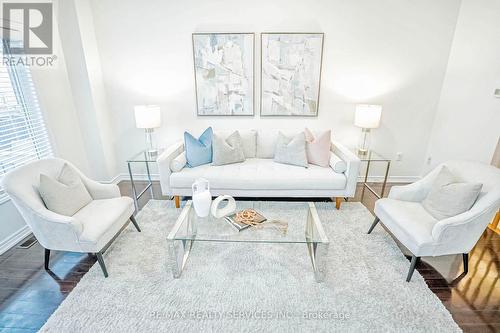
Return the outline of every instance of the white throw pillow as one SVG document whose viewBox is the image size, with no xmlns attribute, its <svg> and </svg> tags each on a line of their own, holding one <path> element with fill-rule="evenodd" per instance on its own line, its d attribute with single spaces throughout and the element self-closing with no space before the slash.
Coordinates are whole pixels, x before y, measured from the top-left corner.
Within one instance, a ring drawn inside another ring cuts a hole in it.
<svg viewBox="0 0 500 333">
<path fill-rule="evenodd" d="M 280 163 L 294 165 L 308 168 L 308 164 L 306 150 L 306 143 L 305 134 L 302 132 L 293 137 L 286 137 L 283 133 L 279 132 L 275 152 L 274 161 Z"/>
<path fill-rule="evenodd" d="M 249 130 L 238 130 L 241 140 L 242 148 L 246 159 L 247 158 L 255 158 L 257 149 L 257 132 L 251 129 Z M 214 133 L 225 138 L 231 135 L 235 130 L 216 130 Z"/>
<path fill-rule="evenodd" d="M 57 179 L 51 177 L 44 174 L 40 174 L 40 179 L 39 192 L 42 199 L 46 206 L 49 210 L 61 215 L 72 216 L 82 208 L 91 202 L 92 198 L 82 181 L 78 173 L 65 163 Z"/>
<path fill-rule="evenodd" d="M 219 135 L 214 134 L 212 143 L 213 153 L 212 159 L 213 165 L 219 166 L 222 165 L 236 163 L 245 161 L 245 157 L 242 146 L 241 142 L 241 138 L 239 132 L 235 130 L 229 137 L 225 138 Z"/>
<path fill-rule="evenodd" d="M 445 219 L 462 213 L 468 211 L 472 207 L 480 193 L 482 188 L 482 183 L 468 183 L 460 182 L 446 166 L 443 166 L 436 177 L 429 193 L 422 203 L 423 206 L 429 214 L 438 220 Z"/>
<path fill-rule="evenodd" d="M 258 131 L 257 137 L 257 141 L 256 158 L 266 158 L 270 159 L 274 158 L 277 139 L 278 137 L 278 131 L 274 129 L 262 129 Z"/>
<path fill-rule="evenodd" d="M 330 154 L 330 158 L 329 163 L 330 167 L 337 173 L 344 173 L 347 169 L 347 163 L 332 152 Z"/>
<path fill-rule="evenodd" d="M 182 170 L 185 166 L 187 163 L 185 152 L 182 152 L 182 153 L 171 161 L 169 166 L 171 171 L 174 172 L 178 172 Z"/>
</svg>

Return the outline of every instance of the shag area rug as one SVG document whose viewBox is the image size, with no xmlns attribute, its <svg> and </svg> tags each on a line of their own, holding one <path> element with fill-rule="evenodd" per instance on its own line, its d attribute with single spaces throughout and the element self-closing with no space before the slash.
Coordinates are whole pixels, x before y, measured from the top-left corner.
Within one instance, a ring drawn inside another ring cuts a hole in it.
<svg viewBox="0 0 500 333">
<path fill-rule="evenodd" d="M 168 261 L 166 238 L 181 210 L 174 208 L 172 202 L 151 200 L 136 217 L 143 231 L 139 234 L 130 224 L 106 253 L 105 259 L 110 276 L 105 279 L 98 264 L 94 265 L 41 329 L 41 332 L 253 332 L 302 332 L 307 331 L 330 332 L 461 332 L 459 328 L 441 302 L 428 288 L 420 274 L 416 270 L 410 283 L 404 282 L 410 264 L 389 235 L 379 225 L 370 236 L 365 234 L 373 220 L 371 213 L 360 203 L 343 203 L 340 210 L 336 210 L 333 203 L 323 202 L 316 203 L 317 210 L 330 241 L 329 253 L 327 259 L 328 271 L 324 283 L 316 283 L 305 244 L 261 244 L 195 243 L 180 279 L 173 279 L 170 269 L 166 266 Z M 279 207 L 284 202 L 268 202 Z"/>
</svg>

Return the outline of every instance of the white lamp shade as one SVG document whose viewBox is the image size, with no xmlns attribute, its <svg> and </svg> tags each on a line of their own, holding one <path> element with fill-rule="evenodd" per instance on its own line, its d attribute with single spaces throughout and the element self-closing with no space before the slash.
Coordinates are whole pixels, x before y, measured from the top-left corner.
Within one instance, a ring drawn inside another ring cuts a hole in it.
<svg viewBox="0 0 500 333">
<path fill-rule="evenodd" d="M 382 105 L 368 105 L 362 104 L 360 105 L 356 105 L 355 118 L 354 125 L 363 128 L 378 128 L 380 123 L 382 109 Z"/>
<path fill-rule="evenodd" d="M 138 105 L 134 107 L 136 127 L 146 129 L 157 128 L 161 126 L 161 118 L 160 107 L 156 105 Z"/>
</svg>

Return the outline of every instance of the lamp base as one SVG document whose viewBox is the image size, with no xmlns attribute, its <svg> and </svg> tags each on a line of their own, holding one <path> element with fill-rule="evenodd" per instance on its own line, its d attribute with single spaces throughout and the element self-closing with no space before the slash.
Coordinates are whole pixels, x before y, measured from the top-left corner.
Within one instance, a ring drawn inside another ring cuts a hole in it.
<svg viewBox="0 0 500 333">
<path fill-rule="evenodd" d="M 363 149 L 359 148 L 357 152 L 358 152 L 358 155 L 363 156 L 364 156 L 368 155 L 369 151 L 368 149 Z"/>
</svg>

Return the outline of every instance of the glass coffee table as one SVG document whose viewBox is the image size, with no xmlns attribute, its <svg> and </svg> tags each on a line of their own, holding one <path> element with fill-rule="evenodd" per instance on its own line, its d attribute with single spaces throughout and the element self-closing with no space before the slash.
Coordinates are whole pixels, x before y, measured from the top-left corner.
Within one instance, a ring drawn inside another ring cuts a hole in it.
<svg viewBox="0 0 500 333">
<path fill-rule="evenodd" d="M 182 272 L 186 265 L 191 250 L 195 242 L 232 243 L 261 243 L 284 244 L 303 244 L 307 247 L 316 281 L 321 282 L 324 278 L 326 270 L 326 259 L 328 252 L 329 242 L 313 202 L 243 201 L 237 201 L 237 211 L 248 208 L 252 208 L 266 217 L 267 221 L 258 226 L 239 231 L 223 218 L 216 218 L 211 215 L 203 219 L 197 216 L 193 206 L 192 201 L 188 201 L 182 210 L 175 224 L 167 237 L 169 260 L 169 264 L 174 278 L 180 278 Z M 288 224 L 287 229 L 283 228 L 283 221 Z"/>
</svg>

